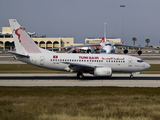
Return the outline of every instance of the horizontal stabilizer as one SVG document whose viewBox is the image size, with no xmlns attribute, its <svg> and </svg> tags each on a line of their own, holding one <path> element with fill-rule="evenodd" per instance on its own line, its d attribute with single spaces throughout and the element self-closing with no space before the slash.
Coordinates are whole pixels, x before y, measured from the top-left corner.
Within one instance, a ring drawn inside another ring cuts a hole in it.
<svg viewBox="0 0 160 120">
<path fill-rule="evenodd" d="M 17 56 L 29 58 L 29 55 L 20 54 L 13 51 L 7 51 L 10 53 Z"/>
</svg>

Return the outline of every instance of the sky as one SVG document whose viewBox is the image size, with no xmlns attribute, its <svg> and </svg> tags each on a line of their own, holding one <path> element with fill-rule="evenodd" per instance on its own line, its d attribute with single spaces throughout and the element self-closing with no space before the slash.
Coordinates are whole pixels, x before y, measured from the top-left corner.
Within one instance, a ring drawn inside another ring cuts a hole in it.
<svg viewBox="0 0 160 120">
<path fill-rule="evenodd" d="M 124 44 L 128 44 L 133 45 L 132 37 L 137 37 L 136 45 L 146 46 L 145 39 L 150 39 L 149 45 L 159 46 L 160 42 L 160 9 L 159 4 L 160 6 L 160 0 L 1 0 L 0 7 L 0 28 L 4 27 L 9 26 L 8 19 L 16 19 L 22 26 L 26 27 L 26 32 L 36 32 L 36 34 L 40 35 L 42 34 L 48 37 L 74 37 L 75 43 L 84 43 L 84 38 L 102 38 L 104 35 L 104 24 L 106 21 L 107 27 L 107 37 L 123 38 L 124 35 Z M 120 7 L 120 5 L 125 5 L 125 7 Z"/>
</svg>

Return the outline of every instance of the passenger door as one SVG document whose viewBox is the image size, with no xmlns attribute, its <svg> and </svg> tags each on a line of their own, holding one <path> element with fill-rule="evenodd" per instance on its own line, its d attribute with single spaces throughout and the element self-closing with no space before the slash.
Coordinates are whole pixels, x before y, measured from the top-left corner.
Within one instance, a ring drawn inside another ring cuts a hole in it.
<svg viewBox="0 0 160 120">
<path fill-rule="evenodd" d="M 44 59 L 45 61 L 44 57 L 45 56 L 40 56 L 40 65 L 44 65 Z"/>
<path fill-rule="evenodd" d="M 132 67 L 133 63 L 133 59 L 131 58 L 129 58 L 128 61 L 128 66 L 131 67 Z"/>
</svg>

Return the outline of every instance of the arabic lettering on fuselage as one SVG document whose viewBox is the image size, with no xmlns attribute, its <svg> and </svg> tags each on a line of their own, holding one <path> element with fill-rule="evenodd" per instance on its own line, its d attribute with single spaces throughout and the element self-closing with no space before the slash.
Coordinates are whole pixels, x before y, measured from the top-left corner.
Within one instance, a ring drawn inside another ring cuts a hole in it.
<svg viewBox="0 0 160 120">
<path fill-rule="evenodd" d="M 112 57 L 104 58 L 102 57 L 103 60 L 125 60 L 125 58 L 118 58 Z"/>
<path fill-rule="evenodd" d="M 79 59 L 99 59 L 99 57 L 97 56 L 79 56 Z M 110 57 L 104 58 L 102 57 L 103 60 L 125 60 L 125 58 L 120 58 Z"/>
</svg>

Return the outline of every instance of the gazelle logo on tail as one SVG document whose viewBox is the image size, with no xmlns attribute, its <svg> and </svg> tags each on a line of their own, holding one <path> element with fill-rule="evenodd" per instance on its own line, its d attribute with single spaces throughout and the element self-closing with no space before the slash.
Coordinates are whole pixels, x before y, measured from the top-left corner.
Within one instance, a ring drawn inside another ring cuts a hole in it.
<svg viewBox="0 0 160 120">
<path fill-rule="evenodd" d="M 19 42 L 28 53 L 41 53 L 40 49 L 39 48 L 34 42 L 28 35 L 22 27 L 17 28 L 19 29 L 13 29 L 13 35 L 15 33 L 16 36 L 17 34 Z"/>
<path fill-rule="evenodd" d="M 18 37 L 20 44 L 21 42 L 20 37 L 20 33 L 19 35 L 18 30 L 20 29 L 24 30 L 23 29 L 21 26 L 19 29 L 15 30 L 14 28 L 13 32 L 15 32 L 15 33 Z"/>
</svg>

